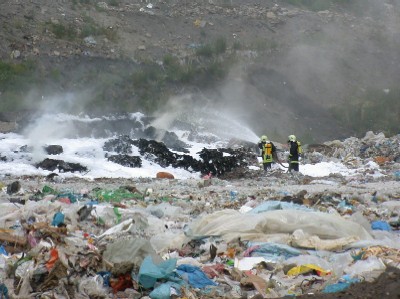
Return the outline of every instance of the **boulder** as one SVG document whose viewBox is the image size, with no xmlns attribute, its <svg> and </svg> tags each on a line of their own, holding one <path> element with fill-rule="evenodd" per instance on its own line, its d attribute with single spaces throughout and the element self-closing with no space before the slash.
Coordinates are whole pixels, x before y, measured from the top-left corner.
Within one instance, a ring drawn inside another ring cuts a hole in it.
<svg viewBox="0 0 400 299">
<path fill-rule="evenodd" d="M 52 155 L 57 155 L 63 153 L 63 147 L 60 145 L 49 145 L 45 147 L 44 146 L 44 151 L 45 150 L 47 154 Z"/>
<path fill-rule="evenodd" d="M 163 179 L 174 179 L 174 177 L 171 173 L 167 172 L 159 172 L 156 174 L 156 178 Z"/>
</svg>

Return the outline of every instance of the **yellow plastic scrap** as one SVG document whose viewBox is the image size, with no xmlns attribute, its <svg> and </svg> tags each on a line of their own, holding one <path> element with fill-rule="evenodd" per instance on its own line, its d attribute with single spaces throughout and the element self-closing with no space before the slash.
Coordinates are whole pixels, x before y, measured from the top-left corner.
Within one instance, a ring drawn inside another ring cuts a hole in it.
<svg viewBox="0 0 400 299">
<path fill-rule="evenodd" d="M 196 27 L 200 27 L 201 23 L 201 20 L 200 19 L 196 19 L 194 22 L 194 26 Z"/>
<path fill-rule="evenodd" d="M 287 275 L 292 276 L 297 276 L 301 274 L 306 274 L 312 271 L 314 271 L 316 272 L 318 276 L 324 276 L 332 274 L 330 273 L 332 272 L 322 269 L 322 268 L 312 264 L 306 264 L 298 266 L 297 266 L 290 269 L 287 273 Z"/>
</svg>

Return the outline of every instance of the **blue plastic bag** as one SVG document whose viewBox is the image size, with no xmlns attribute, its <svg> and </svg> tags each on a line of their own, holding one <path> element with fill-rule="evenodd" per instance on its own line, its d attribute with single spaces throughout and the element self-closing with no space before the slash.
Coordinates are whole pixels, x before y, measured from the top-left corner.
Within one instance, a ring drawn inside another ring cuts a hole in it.
<svg viewBox="0 0 400 299">
<path fill-rule="evenodd" d="M 2 254 L 6 256 L 8 256 L 8 253 L 2 244 L 0 247 L 0 254 Z"/>
<path fill-rule="evenodd" d="M 58 212 L 53 216 L 52 225 L 53 226 L 59 227 L 59 225 L 64 223 L 64 214 L 60 212 Z"/>
<path fill-rule="evenodd" d="M 102 276 L 103 280 L 103 286 L 109 287 L 110 286 L 111 272 L 107 271 L 101 271 L 96 273 L 101 276 Z"/>
<path fill-rule="evenodd" d="M 9 299 L 8 292 L 8 288 L 4 285 L 6 284 L 0 284 L 0 298 Z"/>
<path fill-rule="evenodd" d="M 149 294 L 150 298 L 155 299 L 170 299 L 171 295 L 175 294 L 179 296 L 181 295 L 180 289 L 180 285 L 176 283 L 172 282 L 168 282 L 164 283 L 157 287 Z"/>
<path fill-rule="evenodd" d="M 157 265 L 155 264 L 150 256 L 147 256 L 143 261 L 140 268 L 138 276 L 139 283 L 146 289 L 154 287 L 155 283 L 156 283 L 157 279 L 166 278 L 172 274 L 175 271 L 177 259 L 169 259 Z"/>
<path fill-rule="evenodd" d="M 177 267 L 177 273 L 189 283 L 192 287 L 197 288 L 203 288 L 209 285 L 217 285 L 214 281 L 210 280 L 200 268 L 191 265 L 185 264 L 183 264 Z"/>
<path fill-rule="evenodd" d="M 247 245 L 250 247 L 245 251 L 244 256 L 257 257 L 263 257 L 268 260 L 273 261 L 285 260 L 289 258 L 301 255 L 302 253 L 301 251 L 288 245 L 270 242 L 251 242 Z"/>
<path fill-rule="evenodd" d="M 343 276 L 339 282 L 335 284 L 327 285 L 322 292 L 325 293 L 334 293 L 343 291 L 350 287 L 350 285 L 356 283 L 360 282 L 360 280 L 356 278 L 351 278 L 350 276 L 346 275 L 344 276 Z"/>
</svg>

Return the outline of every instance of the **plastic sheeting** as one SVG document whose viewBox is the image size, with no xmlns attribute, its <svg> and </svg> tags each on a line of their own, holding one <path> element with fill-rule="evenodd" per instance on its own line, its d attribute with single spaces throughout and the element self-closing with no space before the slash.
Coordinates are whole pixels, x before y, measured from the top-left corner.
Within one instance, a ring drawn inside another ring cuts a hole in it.
<svg viewBox="0 0 400 299">
<path fill-rule="evenodd" d="M 183 233 L 179 232 L 180 233 L 176 233 L 169 231 L 165 231 L 167 232 L 160 233 L 152 237 L 151 237 L 150 241 L 153 247 L 156 251 L 158 253 L 164 252 L 171 248 L 181 248 L 184 243 L 188 241 L 186 237 Z"/>
<path fill-rule="evenodd" d="M 275 262 L 292 257 L 300 255 L 302 252 L 292 247 L 288 246 L 284 244 L 270 243 L 261 243 L 253 242 L 249 244 L 249 248 L 242 254 L 246 257 L 263 257 L 268 261 Z"/>
<path fill-rule="evenodd" d="M 361 275 L 364 273 L 374 271 L 381 271 L 383 272 L 386 268 L 385 264 L 383 263 L 381 259 L 374 256 L 372 256 L 365 260 L 359 260 L 344 269 L 344 272 L 352 277 L 356 276 Z"/>
<path fill-rule="evenodd" d="M 307 207 L 297 204 L 288 202 L 276 201 L 267 201 L 249 211 L 250 214 L 254 214 L 275 210 L 296 210 L 309 211 L 313 211 L 313 210 Z"/>
<path fill-rule="evenodd" d="M 310 236 L 306 234 L 301 230 L 296 230 L 293 234 L 290 244 L 295 247 L 306 248 L 310 249 L 323 250 L 332 250 L 330 251 L 338 250 L 342 250 L 344 246 L 350 244 L 359 240 L 359 238 L 355 236 L 345 237 L 335 239 L 331 240 L 323 240 L 316 236 Z"/>
<path fill-rule="evenodd" d="M 243 240 L 257 241 L 262 241 L 270 234 L 284 233 L 288 234 L 292 234 L 295 230 L 300 229 L 305 233 L 309 235 L 315 235 L 322 239 L 333 239 L 349 237 L 356 237 L 361 240 L 368 240 L 372 239 L 371 235 L 360 225 L 354 222 L 347 220 L 340 216 L 319 212 L 306 212 L 298 210 L 280 210 L 272 211 L 256 214 L 245 214 L 232 210 L 222 210 L 217 212 L 201 217 L 190 225 L 186 231 L 187 236 L 193 238 L 202 238 L 206 236 L 220 236 L 228 242 L 240 237 Z"/>
</svg>

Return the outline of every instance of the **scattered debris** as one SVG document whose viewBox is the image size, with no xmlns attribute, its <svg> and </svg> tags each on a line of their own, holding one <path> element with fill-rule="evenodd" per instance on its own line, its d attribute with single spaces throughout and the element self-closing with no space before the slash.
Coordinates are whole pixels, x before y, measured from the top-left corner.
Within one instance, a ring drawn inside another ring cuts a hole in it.
<svg viewBox="0 0 400 299">
<path fill-rule="evenodd" d="M 201 150 L 198 161 L 170 151 L 163 143 L 151 140 L 120 137 L 104 146 L 111 152 L 121 152 L 120 156 L 131 157 L 133 147 L 137 147 L 142 156 L 167 166 L 188 167 L 177 163 L 184 160 L 204 174 L 197 179 L 176 180 L 170 172 L 159 172 L 154 179 L 87 180 L 72 178 L 56 181 L 57 174 L 46 178 L 27 177 L 16 180 L 2 178 L 0 198 L 0 253 L 0 293 L 10 296 L 27 296 L 33 293 L 44 297 L 56 294 L 74 298 L 79 294 L 89 297 L 170 298 L 176 296 L 191 298 L 271 298 L 323 293 L 348 292 L 368 282 L 378 281 L 389 271 L 394 278 L 400 278 L 400 224 L 398 183 L 393 175 L 371 176 L 370 181 L 365 180 L 371 169 L 367 167 L 363 172 L 347 177 L 335 175 L 322 178 L 315 178 L 278 171 L 270 173 L 267 181 L 262 171 L 250 171 L 252 179 L 243 179 L 238 175 L 248 167 L 252 151 L 241 147 L 234 149 Z M 384 150 L 391 157 L 397 154 L 394 139 L 381 138 L 377 140 L 375 135 L 361 141 L 351 139 L 353 145 L 370 145 L 353 158 L 363 165 L 374 162 L 375 153 L 382 155 L 382 143 L 390 146 Z M 315 152 L 319 150 L 324 159 L 338 159 L 341 142 L 336 142 L 328 148 L 313 146 Z M 390 159 L 376 169 L 392 174 L 397 163 Z M 57 170 L 66 162 L 48 159 L 49 168 Z M 399 290 L 389 288 L 390 294 L 399 295 Z M 233 179 L 225 180 L 232 173 Z"/>
</svg>

